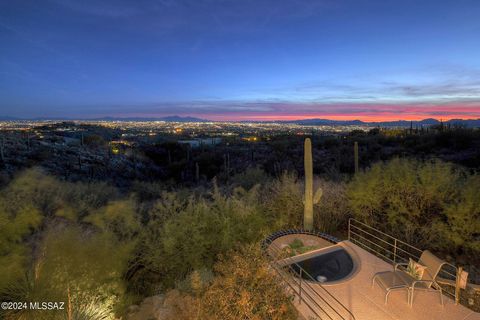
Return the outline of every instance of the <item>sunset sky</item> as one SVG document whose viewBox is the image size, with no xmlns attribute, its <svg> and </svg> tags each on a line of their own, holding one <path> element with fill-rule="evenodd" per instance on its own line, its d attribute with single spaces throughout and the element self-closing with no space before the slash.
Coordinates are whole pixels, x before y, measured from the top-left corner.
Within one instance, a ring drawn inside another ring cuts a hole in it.
<svg viewBox="0 0 480 320">
<path fill-rule="evenodd" d="M 194 116 L 217 120 L 280 120 L 305 118 L 358 119 L 370 121 L 435 118 L 480 118 L 480 1 L 476 0 L 396 0 L 150 0 L 106 0 L 39 0 L 0 1 L 0 116 L 88 118 L 107 116 L 126 117 L 150 117 L 172 115 Z"/>
</svg>

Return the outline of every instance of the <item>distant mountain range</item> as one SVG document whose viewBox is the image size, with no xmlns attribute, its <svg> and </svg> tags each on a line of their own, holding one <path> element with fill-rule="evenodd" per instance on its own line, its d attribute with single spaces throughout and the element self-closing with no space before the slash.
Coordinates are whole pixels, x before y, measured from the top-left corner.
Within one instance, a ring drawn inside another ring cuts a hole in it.
<svg viewBox="0 0 480 320">
<path fill-rule="evenodd" d="M 155 121 L 178 122 L 210 122 L 210 120 L 203 119 L 194 117 L 185 117 L 174 115 L 173 116 L 159 117 L 111 117 L 89 118 L 79 118 L 57 117 L 47 117 L 25 118 L 20 118 L 5 116 L 0 116 L 0 121 L 44 121 L 48 120 L 61 121 L 71 121 L 75 120 L 92 121 L 136 121 L 140 122 Z"/>
<path fill-rule="evenodd" d="M 318 119 L 307 119 L 301 120 L 285 121 L 285 123 L 290 123 L 302 125 L 308 125 L 317 126 L 324 125 L 333 126 L 337 125 L 342 126 L 360 126 L 385 127 L 409 127 L 411 126 L 416 127 L 437 125 L 441 123 L 439 120 L 430 118 L 417 121 L 400 120 L 396 121 L 372 122 L 366 122 L 359 120 L 340 120 Z M 480 127 L 480 119 L 453 119 L 442 122 L 446 125 L 451 125 L 469 127 Z"/>
<path fill-rule="evenodd" d="M 176 115 L 171 116 L 161 117 L 124 117 L 126 118 L 120 117 L 106 117 L 90 119 L 79 119 L 79 120 L 102 121 L 136 121 L 141 122 L 154 121 L 177 122 L 210 122 L 210 120 L 203 119 L 199 118 L 186 116 L 184 117 Z"/>
<path fill-rule="evenodd" d="M 370 122 L 366 122 L 359 120 L 341 120 L 319 119 L 310 119 L 279 121 L 253 121 L 259 123 L 278 123 L 295 124 L 311 126 L 360 126 L 383 127 L 416 127 L 437 125 L 441 123 L 439 120 L 430 118 L 417 121 L 400 120 L 396 121 Z M 0 121 L 43 121 L 47 120 L 68 121 L 76 120 L 93 121 L 136 121 L 140 122 L 151 121 L 182 122 L 211 122 L 211 120 L 203 119 L 194 117 L 173 115 L 174 116 L 158 117 L 128 117 L 124 118 L 118 117 L 106 117 L 85 119 L 63 118 L 58 117 L 52 118 L 43 117 L 26 119 L 4 116 L 0 116 Z M 480 119 L 452 119 L 442 122 L 446 125 L 462 126 L 471 128 L 476 127 L 480 127 Z M 241 121 L 245 123 L 250 121 Z"/>
</svg>

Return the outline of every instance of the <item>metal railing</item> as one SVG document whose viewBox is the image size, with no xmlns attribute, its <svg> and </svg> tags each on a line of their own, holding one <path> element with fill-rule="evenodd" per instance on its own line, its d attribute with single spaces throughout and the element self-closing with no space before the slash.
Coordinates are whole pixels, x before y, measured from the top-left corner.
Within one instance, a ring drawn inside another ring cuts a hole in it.
<svg viewBox="0 0 480 320">
<path fill-rule="evenodd" d="M 275 271 L 286 285 L 291 289 L 295 296 L 297 296 L 301 305 L 303 302 L 318 319 L 343 320 L 356 320 L 351 311 L 348 309 L 323 286 L 318 282 L 306 271 L 297 263 L 293 259 L 293 257 L 285 257 L 285 251 L 272 242 L 265 249 L 270 259 L 270 264 Z M 292 268 L 294 264 L 296 268 Z M 304 279 L 305 276 L 308 280 Z"/>
<path fill-rule="evenodd" d="M 380 258 L 388 262 L 394 263 L 407 263 L 411 257 L 414 261 L 418 261 L 423 251 L 422 250 L 394 237 L 355 219 L 351 218 L 350 217 L 348 225 L 348 240 Z M 447 262 L 440 271 L 438 277 L 455 282 L 456 280 L 457 267 Z M 443 292 L 455 298 L 455 294 L 444 290 Z"/>
</svg>

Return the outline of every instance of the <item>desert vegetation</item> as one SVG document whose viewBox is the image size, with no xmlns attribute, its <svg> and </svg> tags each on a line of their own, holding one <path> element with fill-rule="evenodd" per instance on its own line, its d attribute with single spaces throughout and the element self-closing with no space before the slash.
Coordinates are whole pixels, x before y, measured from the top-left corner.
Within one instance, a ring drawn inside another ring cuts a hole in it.
<svg viewBox="0 0 480 320">
<path fill-rule="evenodd" d="M 34 127 L 27 131 L 0 131 L 0 186 L 18 172 L 33 167 L 40 167 L 49 173 L 66 181 L 102 181 L 128 192 L 136 181 L 146 181 L 170 186 L 190 188 L 205 183 L 216 177 L 220 183 L 231 182 L 232 177 L 245 172 L 247 168 L 260 168 L 271 177 L 278 177 L 286 171 L 298 173 L 303 177 L 304 167 L 304 135 L 286 134 L 282 131 L 259 133 L 255 141 L 242 139 L 254 133 L 234 132 L 239 136 L 221 136 L 221 143 L 192 147 L 184 142 L 195 138 L 187 133 L 172 134 L 165 132 L 150 136 L 136 129 L 123 130 L 91 124 L 59 123 Z M 480 130 L 457 127 L 432 127 L 406 129 L 391 129 L 372 128 L 368 131 L 356 130 L 348 132 L 325 132 L 315 131 L 311 132 L 313 173 L 332 180 L 341 180 L 359 170 L 371 167 L 374 163 L 398 157 L 425 160 L 435 158 L 476 170 L 480 170 Z M 220 137 L 208 132 L 200 132 L 200 138 L 211 139 Z"/>
<path fill-rule="evenodd" d="M 194 190 L 163 190 L 154 185 L 139 183 L 127 195 L 103 183 L 74 183 L 61 181 L 36 169 L 30 169 L 18 175 L 2 189 L 0 217 L 1 251 L 0 294 L 3 301 L 66 301 L 65 313 L 25 310 L 4 312 L 6 319 L 40 318 L 99 319 L 123 314 L 128 306 L 139 301 L 144 297 L 177 288 L 194 274 L 212 274 L 213 278 L 192 298 L 209 306 L 201 310 L 224 309 L 215 297 L 226 283 L 217 277 L 235 279 L 230 272 L 235 272 L 258 287 L 254 288 L 241 281 L 232 290 L 243 288 L 245 306 L 239 303 L 238 310 L 228 310 L 232 320 L 243 312 L 260 315 L 269 313 L 272 318 L 285 318 L 283 314 L 294 314 L 288 297 L 271 284 L 279 282 L 269 273 L 257 246 L 260 240 L 275 228 L 296 224 L 288 218 L 276 220 L 275 210 L 268 207 L 272 202 L 264 200 L 269 196 L 257 185 L 247 190 L 241 187 L 229 186 L 219 187 L 212 181 L 211 188 Z M 268 184 L 262 186 L 273 194 L 290 180 L 284 179 L 274 185 Z M 250 266 L 250 271 L 242 270 L 235 271 L 238 262 Z M 267 305 L 259 296 L 272 295 Z M 191 290 L 179 295 L 183 299 Z M 292 202 L 299 199 L 287 199 Z"/>
<path fill-rule="evenodd" d="M 4 312 L 3 317 L 9 319 L 109 319 L 127 314 L 130 305 L 139 303 L 143 298 L 161 293 L 167 293 L 175 319 L 295 319 L 295 312 L 290 299 L 279 287 L 278 280 L 270 272 L 258 246 L 259 242 L 270 233 L 283 228 L 303 227 L 304 205 L 304 182 L 295 172 L 286 172 L 272 177 L 256 166 L 234 175 L 226 182 L 211 181 L 187 188 L 180 186 L 176 188 L 152 182 L 136 182 L 127 190 L 100 182 L 69 182 L 51 175 L 38 168 L 22 171 L 3 185 L 0 195 L 0 296 L 2 301 L 65 301 L 65 310 L 44 312 L 25 310 Z M 418 160 L 410 158 L 395 158 L 385 162 L 380 161 L 350 177 L 338 179 L 315 177 L 312 182 L 315 188 L 323 190 L 321 200 L 313 202 L 314 228 L 344 238 L 349 217 L 354 217 L 418 246 L 439 252 L 447 259 L 465 265 L 478 265 L 480 253 L 480 176 L 472 169 L 439 160 Z"/>
<path fill-rule="evenodd" d="M 377 163 L 368 170 L 355 176 L 347 188 L 351 210 L 354 216 L 395 236 L 420 247 L 428 247 L 434 250 L 444 252 L 453 257 L 469 257 L 464 262 L 470 261 L 475 264 L 479 263 L 480 239 L 480 176 L 476 173 L 471 173 L 463 168 L 448 163 L 435 160 L 424 162 L 398 158 L 386 163 Z"/>
</svg>

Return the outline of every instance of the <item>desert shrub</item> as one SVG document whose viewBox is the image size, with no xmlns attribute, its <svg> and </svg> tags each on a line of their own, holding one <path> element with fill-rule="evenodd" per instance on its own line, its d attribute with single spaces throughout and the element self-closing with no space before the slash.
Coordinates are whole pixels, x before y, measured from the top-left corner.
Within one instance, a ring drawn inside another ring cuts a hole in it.
<svg viewBox="0 0 480 320">
<path fill-rule="evenodd" d="M 26 271 L 30 260 L 31 253 L 26 241 L 32 234 L 34 230 L 38 229 L 41 225 L 43 218 L 41 208 L 44 209 L 49 206 L 48 201 L 41 201 L 43 196 L 49 197 L 51 194 L 44 193 L 43 190 L 36 190 L 37 186 L 34 179 L 42 174 L 36 170 L 30 170 L 20 175 L 8 185 L 1 190 L 0 197 L 0 291 L 9 285 L 21 279 Z M 53 185 L 54 179 L 42 182 L 46 185 Z M 42 203 L 39 206 L 37 201 Z"/>
<path fill-rule="evenodd" d="M 164 192 L 165 186 L 160 183 L 149 182 L 145 181 L 134 181 L 130 189 L 130 190 L 135 196 L 137 201 L 141 203 L 142 202 L 155 200 L 161 197 L 162 192 Z"/>
<path fill-rule="evenodd" d="M 455 257 L 462 255 L 468 250 L 470 257 L 478 257 L 480 246 L 479 233 L 480 227 L 478 223 L 480 214 L 478 195 L 480 191 L 480 180 L 478 175 L 469 173 L 460 168 L 449 163 L 438 161 L 431 161 L 425 162 L 406 159 L 394 159 L 386 163 L 377 163 L 370 169 L 357 175 L 349 185 L 347 192 L 354 216 L 395 236 L 418 246 L 442 251 Z"/>
<path fill-rule="evenodd" d="M 165 314 L 165 320 L 204 320 L 203 316 L 200 311 L 202 307 L 201 303 L 201 299 L 193 295 L 174 289 L 167 292 L 165 295 L 164 305 L 168 311 Z"/>
<path fill-rule="evenodd" d="M 62 187 L 58 180 L 50 176 L 45 174 L 39 168 L 27 169 L 21 173 L 13 180 L 10 183 L 2 192 L 2 197 L 4 200 L 4 207 L 7 209 L 14 209 L 20 207 L 31 207 L 39 211 L 43 216 L 52 216 L 61 205 L 61 195 Z"/>
<path fill-rule="evenodd" d="M 99 208 L 105 205 L 110 201 L 118 197 L 118 193 L 116 189 L 104 183 L 73 183 L 61 181 L 43 172 L 38 168 L 35 168 L 26 170 L 18 175 L 9 185 L 5 187 L 2 193 L 5 209 L 11 209 L 27 206 L 39 211 L 40 214 L 46 217 L 51 217 L 55 215 L 64 217 L 73 220 L 81 218 L 90 212 Z"/>
<path fill-rule="evenodd" d="M 114 236 L 107 233 L 100 234 L 83 231 L 77 227 L 63 227 L 56 226 L 46 232 L 39 246 L 31 272 L 27 272 L 23 278 L 7 287 L 1 292 L 2 300 L 7 301 L 65 301 L 65 310 L 53 311 L 31 310 L 22 310 L 8 314 L 6 319 L 65 319 L 68 312 L 76 319 L 114 319 L 114 311 L 116 303 L 120 300 L 125 291 L 122 276 L 127 265 L 127 260 L 130 254 L 126 246 L 120 246 Z"/>
<path fill-rule="evenodd" d="M 263 192 L 265 211 L 270 220 L 271 232 L 287 228 L 302 228 L 303 224 L 304 204 L 303 206 L 304 188 L 303 181 L 300 180 L 292 173 L 285 172 L 280 178 L 274 180 L 262 189 Z M 337 182 L 320 179 L 316 179 L 314 183 L 314 189 L 322 188 L 323 194 L 319 203 L 314 205 L 314 227 L 319 230 L 330 233 L 336 232 L 340 229 L 347 225 L 347 221 L 350 214 L 350 209 L 346 191 L 346 184 L 341 181 Z"/>
<path fill-rule="evenodd" d="M 445 240 L 442 244 L 441 248 L 445 250 L 454 250 L 458 253 L 466 253 L 472 257 L 477 257 L 476 261 L 471 261 L 471 263 L 479 263 L 480 249 L 480 177 L 478 174 L 467 177 L 460 189 L 460 195 L 448 206 L 444 212 L 446 219 L 442 219 L 442 224 L 440 224 L 443 236 Z"/>
<path fill-rule="evenodd" d="M 236 188 L 231 196 L 222 195 L 216 187 L 209 198 L 202 197 L 192 198 L 181 204 L 169 201 L 168 208 L 174 209 L 174 214 L 160 204 L 150 213 L 157 217 L 149 221 L 143 237 L 140 256 L 145 267 L 155 273 L 161 275 L 163 287 L 172 287 L 175 281 L 184 277 L 195 269 L 212 268 L 218 254 L 223 253 L 240 244 L 259 240 L 264 235 L 267 228 L 267 223 L 259 205 L 257 187 L 247 191 L 241 188 Z"/>
<path fill-rule="evenodd" d="M 193 320 L 208 319 L 216 320 L 257 319 L 276 319 L 280 320 L 297 319 L 297 313 L 292 304 L 292 298 L 287 295 L 280 281 L 270 269 L 259 248 L 255 245 L 248 245 L 234 251 L 230 251 L 219 259 L 215 266 L 215 278 L 207 283 L 203 282 L 199 274 L 195 276 L 190 276 L 188 280 L 193 283 L 189 286 L 197 289 L 189 292 L 174 290 L 167 292 L 165 303 L 172 311 L 167 319 Z"/>
<path fill-rule="evenodd" d="M 188 201 L 192 201 L 192 199 L 182 197 L 178 192 L 169 192 L 163 191 L 159 199 L 155 201 L 153 205 L 148 212 L 147 226 L 151 232 L 155 232 L 159 230 L 167 220 L 181 213 L 185 208 L 188 203 Z"/>
<path fill-rule="evenodd" d="M 85 145 L 92 147 L 101 147 L 106 145 L 107 143 L 104 138 L 100 135 L 95 134 L 91 134 L 84 137 L 84 141 Z"/>
<path fill-rule="evenodd" d="M 284 172 L 280 178 L 275 180 L 268 186 L 264 192 L 264 203 L 266 208 L 266 212 L 270 217 L 272 230 L 293 227 L 301 227 L 303 224 L 303 187 L 301 183 L 293 173 Z"/>
<path fill-rule="evenodd" d="M 317 187 L 322 188 L 323 193 L 319 203 L 314 206 L 314 224 L 316 229 L 328 233 L 334 233 L 345 229 L 348 224 L 348 219 L 350 216 L 350 209 L 346 189 L 346 185 L 343 181 L 336 182 L 332 181 L 320 180 L 315 183 Z"/>
<path fill-rule="evenodd" d="M 268 183 L 270 179 L 268 175 L 261 168 L 257 167 L 249 167 L 244 171 L 235 175 L 231 178 L 230 183 L 235 186 L 239 186 L 247 190 L 253 187 L 258 184 L 264 185 Z"/>
<path fill-rule="evenodd" d="M 247 246 L 237 251 L 231 252 L 220 260 L 215 266 L 216 277 L 213 282 L 206 290 L 202 298 L 202 311 L 208 319 L 295 319 L 297 315 L 290 298 L 286 294 L 279 279 L 273 273 L 260 250 L 257 246 Z"/>
<path fill-rule="evenodd" d="M 161 270 L 165 270 L 164 265 L 169 263 L 165 259 L 165 255 L 162 244 L 164 237 L 164 226 L 166 222 L 175 218 L 184 212 L 191 200 L 180 197 L 177 192 L 165 192 L 159 193 L 160 197 L 153 203 L 147 211 L 146 215 L 139 238 L 139 242 L 136 250 L 135 257 L 131 262 L 128 277 L 130 290 L 138 294 L 153 295 L 164 289 L 164 278 Z M 168 283 L 172 284 L 172 278 L 170 277 Z"/>
<path fill-rule="evenodd" d="M 181 292 L 190 294 L 197 295 L 204 290 L 207 286 L 211 284 L 214 279 L 214 275 L 213 271 L 209 269 L 204 268 L 199 270 L 195 270 L 183 279 L 176 282 L 176 288 Z"/>
<path fill-rule="evenodd" d="M 56 213 L 58 215 L 59 211 L 66 209 L 73 210 L 77 217 L 81 219 L 93 211 L 98 209 L 106 205 L 111 201 L 119 198 L 119 194 L 117 189 L 103 182 L 83 183 L 73 183 L 61 182 L 61 188 L 60 192 L 61 198 L 61 205 L 59 209 Z"/>
<path fill-rule="evenodd" d="M 300 239 L 296 238 L 289 244 L 289 247 L 292 249 L 298 249 L 304 246 L 304 244 Z"/>
<path fill-rule="evenodd" d="M 68 295 L 74 308 L 70 309 L 76 319 L 100 319 L 101 314 L 113 314 L 113 307 L 126 297 L 122 279 L 131 257 L 140 225 L 134 202 L 130 199 L 122 200 L 115 200 L 118 195 L 116 189 L 102 183 L 91 184 L 62 182 L 36 169 L 30 169 L 20 174 L 5 187 L 0 194 L 0 295 L 3 301 L 67 301 Z M 28 318 L 42 319 L 40 314 L 27 314 L 17 313 L 4 315 L 7 319 Z M 63 314 L 46 314 L 47 319 L 54 319 L 57 315 L 63 319 Z"/>
<path fill-rule="evenodd" d="M 163 235 L 160 244 L 167 262 L 164 266 L 170 273 L 177 274 L 175 278 L 184 276 L 193 269 L 197 269 L 206 266 L 211 266 L 215 258 L 216 254 L 224 250 L 225 243 L 222 234 L 221 226 L 225 223 L 221 213 L 215 212 L 211 212 L 210 207 L 204 200 L 203 202 L 191 203 L 187 206 L 186 210 L 166 222 L 163 228 Z"/>
<path fill-rule="evenodd" d="M 140 218 L 137 214 L 134 201 L 130 199 L 122 200 L 113 201 L 93 212 L 83 220 L 93 225 L 105 232 L 110 232 L 118 237 L 118 239 L 125 242 L 128 241 L 135 241 L 135 237 L 139 232 L 141 226 L 140 222 Z"/>
<path fill-rule="evenodd" d="M 26 270 L 29 260 L 30 253 L 25 243 L 26 237 L 30 235 L 32 231 L 40 225 L 42 218 L 38 210 L 27 206 L 22 206 L 14 210 L 5 208 L 5 203 L 3 197 L 1 197 L 0 206 L 0 292 L 7 286 L 21 278 Z"/>
</svg>

